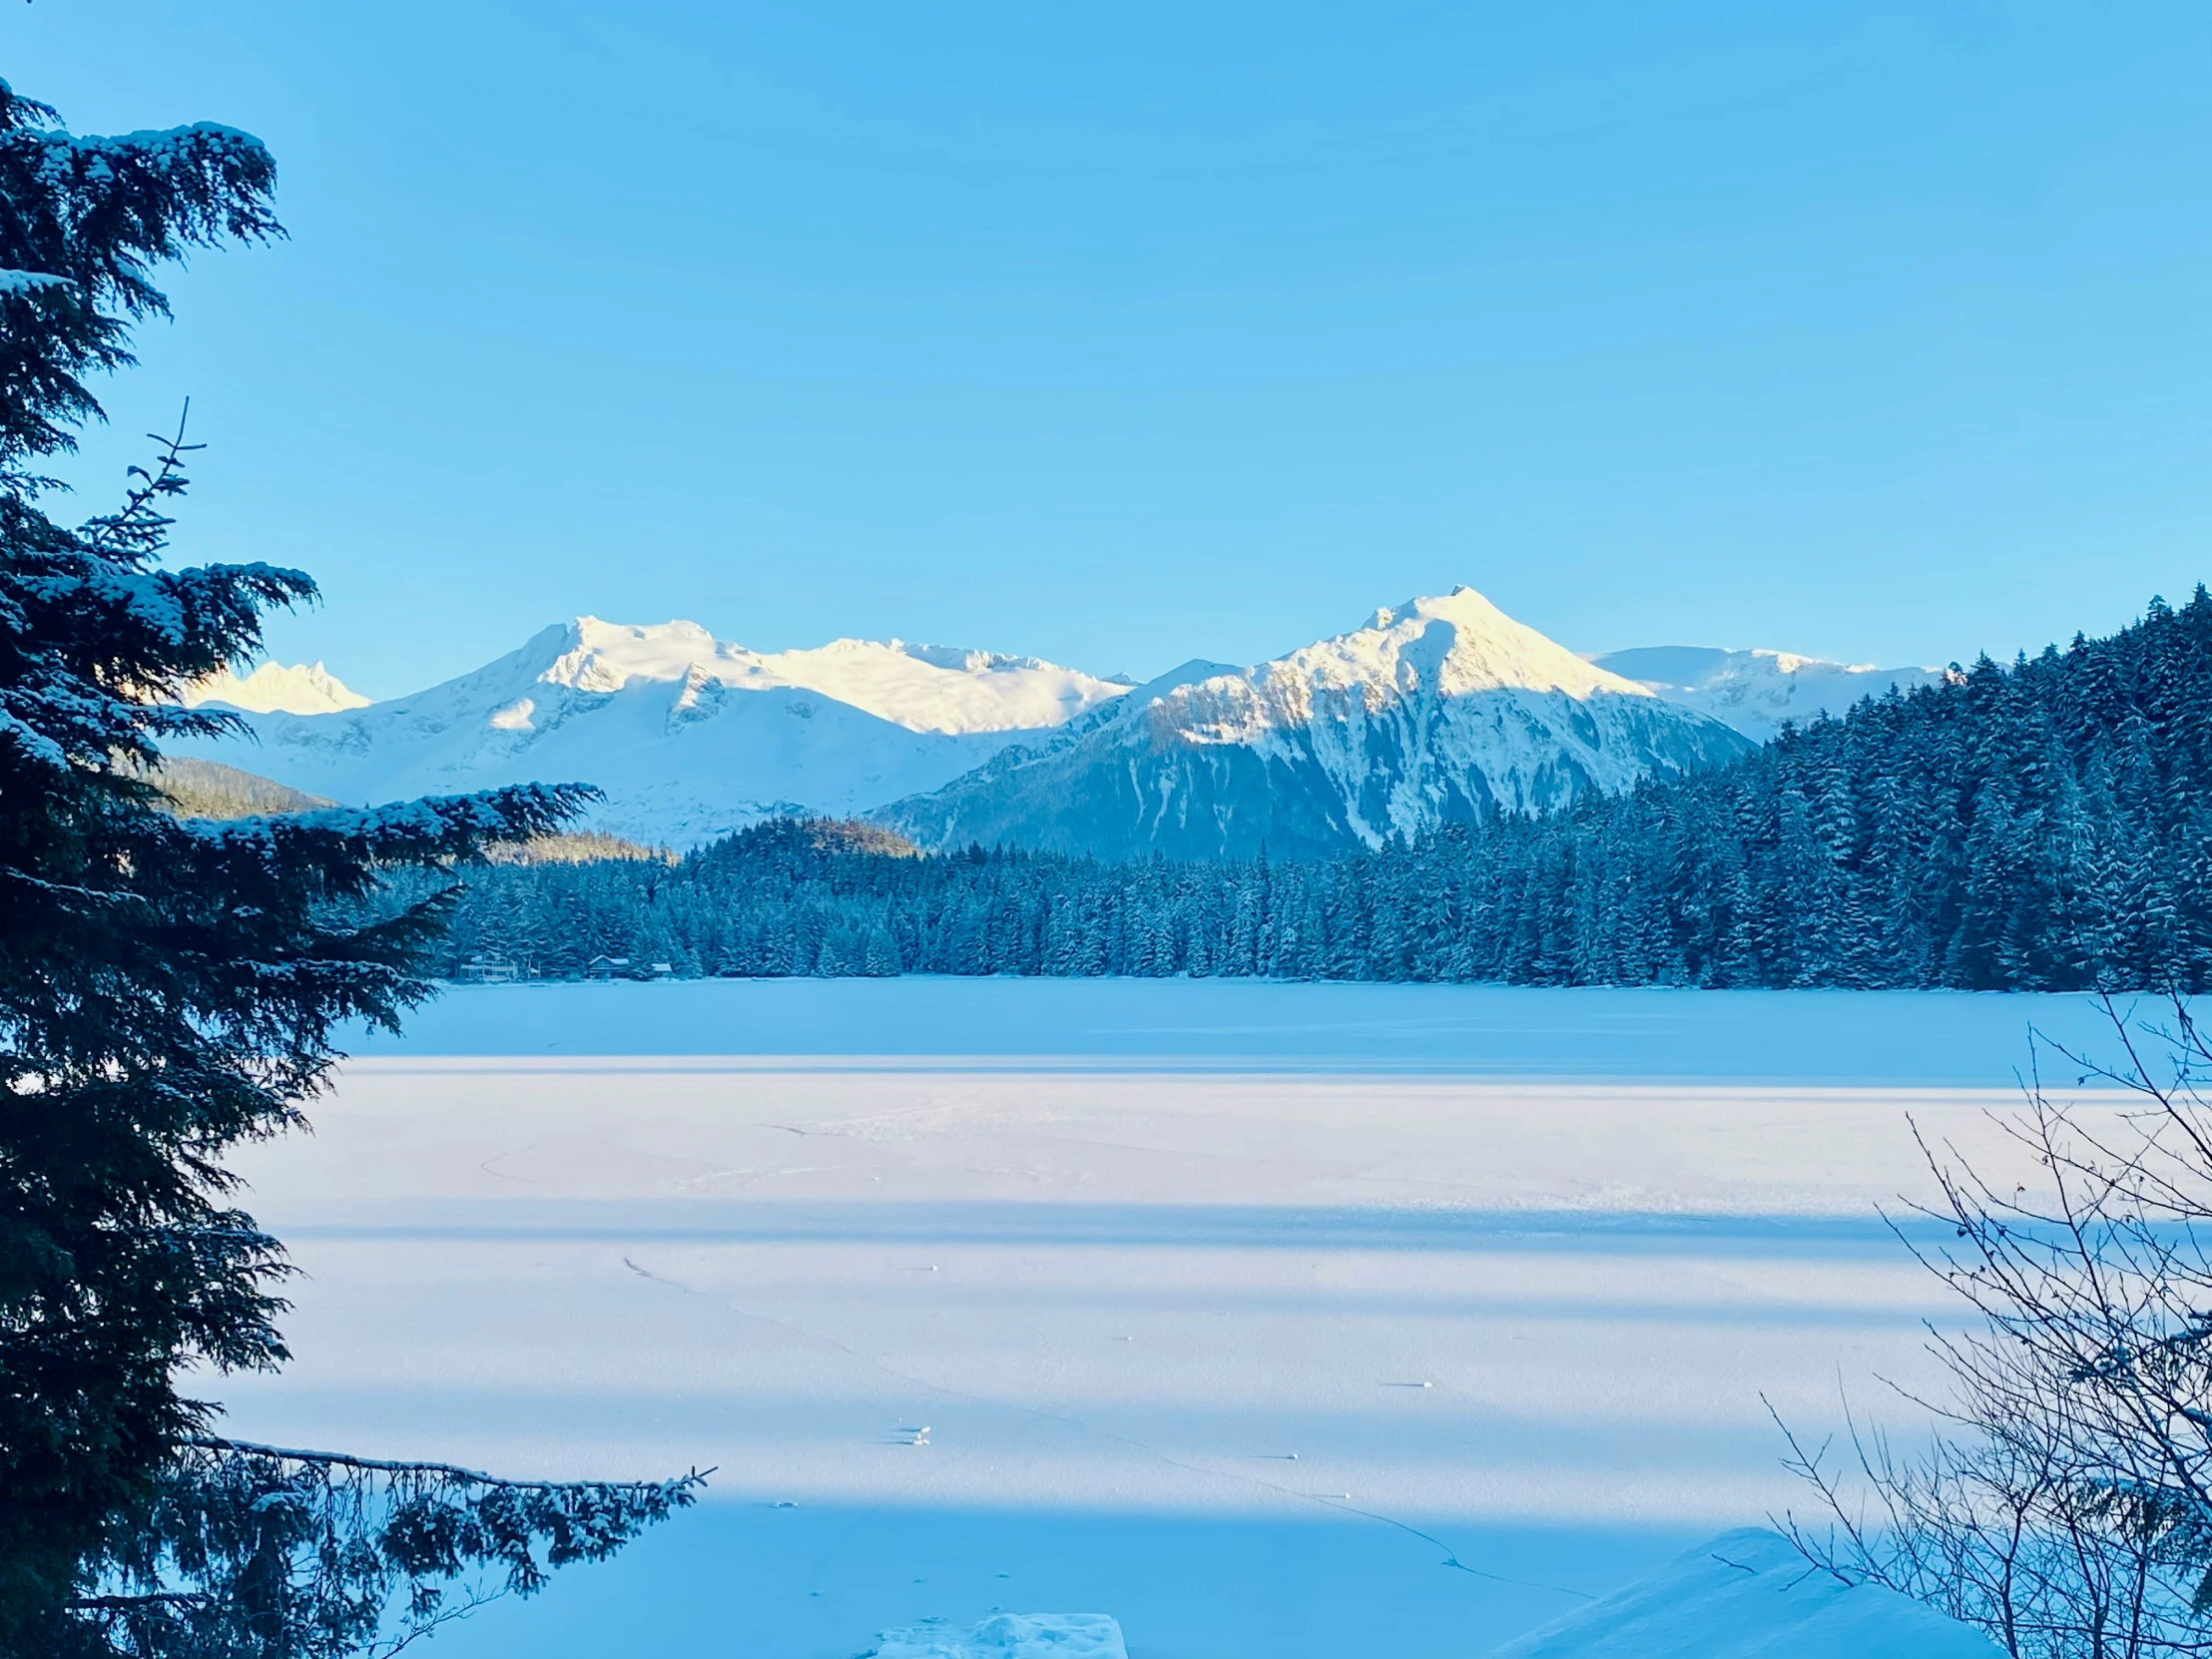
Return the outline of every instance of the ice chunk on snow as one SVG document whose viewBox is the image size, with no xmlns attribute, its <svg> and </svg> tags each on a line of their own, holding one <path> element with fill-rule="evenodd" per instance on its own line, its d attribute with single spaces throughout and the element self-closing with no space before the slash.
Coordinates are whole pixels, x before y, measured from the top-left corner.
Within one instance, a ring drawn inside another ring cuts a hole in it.
<svg viewBox="0 0 2212 1659">
<path fill-rule="evenodd" d="M 936 1624 L 885 1632 L 870 1659 L 1128 1659 L 1121 1628 L 1113 1617 L 1101 1614 L 998 1614 L 964 1634 Z"/>
<path fill-rule="evenodd" d="M 1767 1529 L 1749 1528 L 1726 1533 L 1680 1557 L 1660 1572 L 1494 1651 L 1492 1659 L 1994 1659 L 2000 1650 L 1983 1634 L 1884 1587 L 1848 1584 L 1809 1563 L 1787 1539 Z"/>
</svg>

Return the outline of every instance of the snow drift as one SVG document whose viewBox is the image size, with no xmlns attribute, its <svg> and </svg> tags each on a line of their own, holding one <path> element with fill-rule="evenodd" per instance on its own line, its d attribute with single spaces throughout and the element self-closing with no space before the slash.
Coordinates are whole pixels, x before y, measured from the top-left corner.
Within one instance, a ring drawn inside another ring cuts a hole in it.
<svg viewBox="0 0 2212 1659">
<path fill-rule="evenodd" d="M 1996 1659 L 1999 1649 L 1981 1633 L 1884 1587 L 1848 1584 L 1812 1566 L 1785 1537 L 1763 1528 L 1732 1530 L 1677 1558 L 1659 1573 L 1495 1650 L 1491 1659 Z"/>
</svg>

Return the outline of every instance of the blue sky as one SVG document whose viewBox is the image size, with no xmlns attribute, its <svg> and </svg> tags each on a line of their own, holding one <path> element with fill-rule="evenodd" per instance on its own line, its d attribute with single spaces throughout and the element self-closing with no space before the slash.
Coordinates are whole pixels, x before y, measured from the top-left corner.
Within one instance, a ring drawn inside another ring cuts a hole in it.
<svg viewBox="0 0 2212 1659">
<path fill-rule="evenodd" d="M 635 622 L 686 616 L 757 647 L 895 634 L 1146 674 L 1194 654 L 1249 661 L 1357 624 L 1374 606 L 1466 582 L 1578 650 L 1673 642 L 1761 645 L 1881 662 L 1936 661 L 2108 629 L 2212 572 L 2212 21 L 2202 5 L 1199 6 L 792 5 L 42 0 L 7 10 L 2 74 L 88 132 L 218 118 L 260 133 L 278 156 L 287 246 L 199 259 L 75 468 L 90 510 L 142 433 L 191 395 L 204 455 L 179 545 L 190 556 L 278 558 L 313 570 L 328 602 L 273 639 L 380 696 L 462 671 L 577 611 Z"/>
</svg>

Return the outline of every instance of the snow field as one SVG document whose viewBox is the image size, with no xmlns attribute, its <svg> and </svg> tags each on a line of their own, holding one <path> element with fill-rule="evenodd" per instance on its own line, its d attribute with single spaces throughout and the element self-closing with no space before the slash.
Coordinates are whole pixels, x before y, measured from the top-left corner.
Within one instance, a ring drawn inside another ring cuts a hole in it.
<svg viewBox="0 0 2212 1659">
<path fill-rule="evenodd" d="M 234 1430 L 256 1438 L 452 1458 L 506 1472 L 630 1476 L 715 1464 L 714 1496 L 605 1567 L 568 1572 L 537 1602 L 496 1607 L 437 1639 L 444 1654 L 604 1653 L 648 1630 L 676 1651 L 850 1659 L 888 1629 L 1087 1607 L 1118 1617 L 1134 1659 L 1477 1654 L 1794 1497 L 1762 1399 L 1815 1430 L 1835 1419 L 1838 1382 L 1900 1422 L 1875 1377 L 1928 1382 L 1919 1321 L 1949 1310 L 1871 1208 L 1927 1186 L 1906 1123 L 1993 1160 L 2009 1087 L 1960 1081 L 1997 999 L 1891 998 L 1897 1066 L 1950 1072 L 1918 1084 L 1557 1075 L 1571 1066 L 1740 1049 L 1758 1024 L 1867 1018 L 1867 999 L 1651 997 L 1631 1016 L 1600 992 L 1531 999 L 1437 988 L 1167 985 L 903 982 L 624 987 L 452 994 L 408 1045 L 353 1061 L 304 1136 L 245 1159 L 257 1211 L 301 1263 L 284 1375 L 227 1382 Z M 853 1048 L 931 1028 L 944 1045 L 996 1030 L 987 1057 L 825 1054 L 840 995 Z M 633 1034 L 686 1025 L 694 1053 L 546 1055 L 541 1031 L 587 1043 L 624 1016 Z M 1552 1076 L 1478 1075 L 1481 1065 L 1550 1060 Z M 1865 1039 L 1798 1042 L 1800 1063 Z M 2011 1020 L 2079 1012 L 2015 999 Z"/>
<path fill-rule="evenodd" d="M 2012 1089 L 2028 1060 L 2031 1030 L 2079 1047 L 2109 1046 L 2109 1026 L 2090 1000 L 2074 995 L 1806 990 L 1706 992 L 1671 989 L 1158 979 L 904 977 L 893 980 L 699 980 L 644 984 L 531 983 L 451 990 L 410 1017 L 405 1037 L 356 1030 L 349 1048 L 364 1056 L 631 1059 L 679 1069 L 700 1064 L 789 1067 L 1023 1065 L 1044 1071 L 1229 1071 L 1268 1075 L 1320 1073 L 1682 1081 L 1730 1080 L 1825 1088 L 1846 1084 Z"/>
<path fill-rule="evenodd" d="M 1787 1538 L 1767 1529 L 1743 1527 L 1705 1541 L 1653 1575 L 1500 1650 L 1492 1659 L 1997 1659 L 2001 1651 L 1988 1637 L 1881 1586 L 1848 1584 L 1809 1565 Z"/>
</svg>

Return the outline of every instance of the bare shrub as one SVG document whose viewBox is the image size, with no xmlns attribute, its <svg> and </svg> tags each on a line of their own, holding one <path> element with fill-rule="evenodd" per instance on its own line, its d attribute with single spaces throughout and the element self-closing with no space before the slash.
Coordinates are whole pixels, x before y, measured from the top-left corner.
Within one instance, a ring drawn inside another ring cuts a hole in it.
<svg viewBox="0 0 2212 1659">
<path fill-rule="evenodd" d="M 2129 1109 L 2091 1115 L 2046 1093 L 2039 1066 L 2028 1082 L 2026 1105 L 2003 1126 L 2032 1168 L 2018 1185 L 1971 1166 L 1951 1146 L 1922 1143 L 1941 1197 L 1918 1213 L 1945 1224 L 1949 1239 L 1936 1247 L 1901 1240 L 1969 1307 L 1964 1332 L 1932 1331 L 1932 1350 L 1949 1375 L 1949 1397 L 1929 1401 L 1939 1423 L 1932 1445 L 1902 1451 L 1886 1433 L 1853 1419 L 1843 1448 L 1790 1439 L 1790 1465 L 1818 1491 L 1818 1520 L 1783 1522 L 1810 1559 L 1845 1579 L 1883 1583 L 1985 1629 L 2010 1653 L 2029 1659 L 2151 1659 L 2212 1652 L 2212 1043 L 2178 993 L 2149 1015 L 2103 1001 L 2117 1043 L 2109 1064 L 2038 1039 L 2037 1058 L 2062 1057 L 2080 1084 L 2118 1085 Z"/>
</svg>

